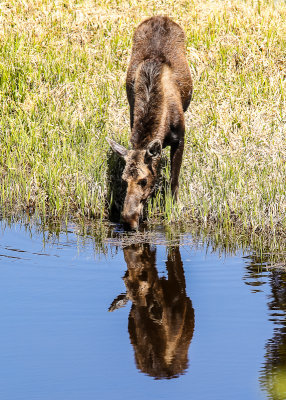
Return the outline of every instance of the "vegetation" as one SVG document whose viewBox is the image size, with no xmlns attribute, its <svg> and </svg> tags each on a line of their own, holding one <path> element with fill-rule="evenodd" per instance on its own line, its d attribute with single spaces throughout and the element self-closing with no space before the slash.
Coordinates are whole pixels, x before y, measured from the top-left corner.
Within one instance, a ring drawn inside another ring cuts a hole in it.
<svg viewBox="0 0 286 400">
<path fill-rule="evenodd" d="M 282 233 L 286 226 L 286 149 L 284 136 L 286 132 L 286 33 L 286 4 L 282 1 L 247 0 L 243 1 L 181 0 L 154 1 L 118 0 L 93 1 L 89 0 L 9 0 L 0 3 L 0 180 L 0 196 L 3 212 L 11 213 L 24 208 L 43 216 L 61 217 L 66 216 L 106 217 L 108 210 L 108 188 L 109 176 L 107 135 L 129 146 L 129 116 L 125 88 L 125 77 L 134 29 L 143 18 L 155 14 L 167 14 L 185 29 L 187 40 L 187 54 L 194 81 L 194 96 L 187 115 L 186 147 L 181 175 L 180 202 L 175 207 L 169 195 L 162 199 L 161 191 L 148 207 L 149 219 L 159 218 L 210 222 L 227 227 L 233 223 L 241 229 L 262 232 Z M 168 176 L 168 165 L 163 173 Z"/>
</svg>

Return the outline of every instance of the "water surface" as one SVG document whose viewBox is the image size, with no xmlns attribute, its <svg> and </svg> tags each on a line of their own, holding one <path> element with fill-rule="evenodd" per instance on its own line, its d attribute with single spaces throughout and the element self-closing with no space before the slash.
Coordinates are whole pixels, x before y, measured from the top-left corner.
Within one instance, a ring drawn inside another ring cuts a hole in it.
<svg viewBox="0 0 286 400">
<path fill-rule="evenodd" d="M 257 265 L 255 255 L 238 252 L 234 255 L 221 254 L 192 239 L 191 235 L 185 234 L 170 242 L 165 238 L 163 228 L 158 233 L 160 240 L 155 237 L 144 240 L 104 244 L 101 252 L 93 237 L 76 235 L 76 227 L 70 226 L 68 231 L 55 234 L 18 224 L 7 226 L 2 223 L 0 249 L 0 397 L 6 400 L 125 399 L 129 396 L 138 399 L 159 399 L 190 398 L 198 400 L 233 399 L 285 399 L 286 343 L 285 326 L 286 292 L 286 273 L 280 270 L 272 271 Z"/>
</svg>

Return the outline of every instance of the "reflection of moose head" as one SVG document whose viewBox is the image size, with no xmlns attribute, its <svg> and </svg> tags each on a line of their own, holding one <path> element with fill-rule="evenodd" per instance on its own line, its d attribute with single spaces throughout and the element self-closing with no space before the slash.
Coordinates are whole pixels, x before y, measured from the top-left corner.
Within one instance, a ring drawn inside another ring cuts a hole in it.
<svg viewBox="0 0 286 400">
<path fill-rule="evenodd" d="M 136 244 L 124 248 L 124 256 L 128 267 L 124 279 L 127 291 L 126 295 L 120 295 L 112 304 L 109 310 L 114 310 L 130 299 L 132 303 L 128 327 L 131 342 L 134 348 L 137 367 L 143 372 L 158 379 L 175 377 L 184 372 L 188 365 L 188 350 L 194 328 L 194 311 L 190 300 L 186 294 L 184 273 L 179 248 L 175 247 L 168 250 L 168 259 L 166 263 L 168 275 L 167 280 L 165 277 L 159 278 L 155 263 L 156 250 L 150 248 L 149 244 L 140 245 Z"/>
</svg>

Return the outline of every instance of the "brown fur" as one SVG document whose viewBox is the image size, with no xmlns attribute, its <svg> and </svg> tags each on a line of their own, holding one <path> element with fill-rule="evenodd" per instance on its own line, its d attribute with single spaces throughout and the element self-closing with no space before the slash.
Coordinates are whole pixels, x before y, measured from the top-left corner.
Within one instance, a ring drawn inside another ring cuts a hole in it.
<svg viewBox="0 0 286 400">
<path fill-rule="evenodd" d="M 192 82 L 190 72 L 185 53 L 185 36 L 183 30 L 174 22 L 167 17 L 157 16 L 143 21 L 136 29 L 133 40 L 132 54 L 127 74 L 126 83 L 127 95 L 130 107 L 131 139 L 133 150 L 125 153 L 126 167 L 122 178 L 127 181 L 128 187 L 122 215 L 123 220 L 132 228 L 137 228 L 144 203 L 153 191 L 157 174 L 157 168 L 162 148 L 171 145 L 171 190 L 176 199 L 178 191 L 178 182 L 182 159 L 184 144 L 184 135 L 185 131 L 184 112 L 188 107 L 192 94 Z M 146 179 L 147 183 L 142 189 L 142 179 Z"/>
<path fill-rule="evenodd" d="M 110 311 L 126 304 L 128 300 L 132 300 L 132 306 L 130 311 L 128 328 L 131 342 L 134 348 L 137 366 L 141 371 L 157 378 L 169 378 L 177 376 L 185 371 L 188 365 L 188 349 L 193 335 L 194 325 L 194 312 L 191 301 L 186 294 L 185 280 L 179 247 L 168 248 L 168 259 L 166 263 L 168 278 L 159 278 L 156 266 L 156 250 L 151 248 L 149 244 L 140 245 L 136 244 L 124 248 L 124 257 L 128 267 L 124 279 L 127 292 L 125 296 L 121 295 L 113 302 Z"/>
</svg>

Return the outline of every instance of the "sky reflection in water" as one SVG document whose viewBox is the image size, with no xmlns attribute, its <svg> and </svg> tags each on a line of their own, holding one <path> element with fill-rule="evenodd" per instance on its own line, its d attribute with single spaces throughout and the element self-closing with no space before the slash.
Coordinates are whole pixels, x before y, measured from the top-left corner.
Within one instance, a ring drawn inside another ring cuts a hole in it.
<svg viewBox="0 0 286 400">
<path fill-rule="evenodd" d="M 223 257 L 192 245 L 176 246 L 133 244 L 122 248 L 109 247 L 107 255 L 96 254 L 93 238 L 81 238 L 72 233 L 61 233 L 58 239 L 52 236 L 43 246 L 43 235 L 34 229 L 30 233 L 18 224 L 2 229 L 0 249 L 0 355 L 0 397 L 6 400 L 39 399 L 121 399 L 131 396 L 137 399 L 171 399 L 176 398 L 211 399 L 283 399 L 285 387 L 286 348 L 285 323 L 286 293 L 286 274 L 280 271 L 270 272 L 257 267 L 255 256 L 243 259 L 242 254 Z"/>
</svg>

